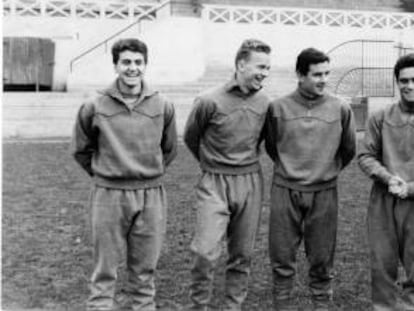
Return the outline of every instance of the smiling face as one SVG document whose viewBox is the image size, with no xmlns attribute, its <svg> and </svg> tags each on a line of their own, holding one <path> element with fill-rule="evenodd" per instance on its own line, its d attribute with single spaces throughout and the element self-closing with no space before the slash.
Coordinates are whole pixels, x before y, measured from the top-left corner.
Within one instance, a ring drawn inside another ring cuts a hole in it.
<svg viewBox="0 0 414 311">
<path fill-rule="evenodd" d="M 314 64 L 309 64 L 309 69 L 306 75 L 298 73 L 299 84 L 300 88 L 310 95 L 316 96 L 320 96 L 324 94 L 326 86 L 330 72 L 330 65 L 328 61 L 320 63 Z"/>
<path fill-rule="evenodd" d="M 240 87 L 246 91 L 256 91 L 260 89 L 265 78 L 269 75 L 270 67 L 270 56 L 268 53 L 251 51 L 249 57 L 245 59 L 240 60 L 237 65 L 237 77 L 240 83 Z"/>
<path fill-rule="evenodd" d="M 115 70 L 118 75 L 121 90 L 128 92 L 128 90 L 139 88 L 140 89 L 143 77 L 145 73 L 146 67 L 145 59 L 142 53 L 125 50 L 119 54 L 119 58 L 115 66 Z"/>
<path fill-rule="evenodd" d="M 397 80 L 397 84 L 400 91 L 401 96 L 402 100 L 411 106 L 414 107 L 414 67 L 406 67 L 402 69 L 401 69 L 399 73 L 399 76 Z"/>
</svg>

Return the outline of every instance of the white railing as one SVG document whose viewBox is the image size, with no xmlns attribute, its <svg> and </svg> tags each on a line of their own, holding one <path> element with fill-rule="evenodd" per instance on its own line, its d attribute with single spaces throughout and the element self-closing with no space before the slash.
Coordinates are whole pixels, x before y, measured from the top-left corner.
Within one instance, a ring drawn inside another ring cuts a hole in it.
<svg viewBox="0 0 414 311">
<path fill-rule="evenodd" d="M 109 36 L 97 44 L 91 47 L 85 51 L 73 58 L 70 62 L 70 71 L 72 72 L 74 66 L 78 61 L 95 52 L 100 48 L 104 48 L 106 54 L 108 49 L 107 50 L 108 43 L 124 33 L 128 30 L 137 25 L 140 25 L 142 19 L 145 19 L 146 15 L 152 14 L 156 15 L 156 12 L 170 4 L 170 0 L 164 0 L 158 3 L 150 9 L 146 10 L 136 17 L 134 22 L 133 22 Z"/>
<path fill-rule="evenodd" d="M 203 5 L 203 18 L 209 22 L 218 23 L 258 24 L 298 25 L 307 26 L 353 27 L 360 28 L 389 29 L 401 29 L 414 28 L 414 14 L 410 13 L 393 13 L 365 11 L 315 9 L 287 8 L 263 7 L 244 7 L 217 5 Z"/>
<path fill-rule="evenodd" d="M 13 17 L 65 17 L 72 18 L 113 19 L 128 19 L 132 20 L 137 18 L 138 16 L 142 18 L 145 12 L 150 12 L 145 17 L 146 19 L 153 20 L 156 18 L 153 8 L 157 6 L 157 3 L 145 3 L 133 1 L 117 0 L 3 0 L 3 15 Z"/>
</svg>

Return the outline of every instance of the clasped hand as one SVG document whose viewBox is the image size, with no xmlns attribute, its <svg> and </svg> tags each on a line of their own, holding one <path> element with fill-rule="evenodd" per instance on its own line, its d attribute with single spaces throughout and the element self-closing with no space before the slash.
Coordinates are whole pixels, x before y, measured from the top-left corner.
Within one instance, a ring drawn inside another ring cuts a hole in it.
<svg viewBox="0 0 414 311">
<path fill-rule="evenodd" d="M 392 194 L 402 199 L 404 199 L 407 197 L 408 193 L 408 186 L 406 182 L 401 178 L 398 176 L 394 176 L 390 179 L 389 184 L 388 191 Z"/>
</svg>

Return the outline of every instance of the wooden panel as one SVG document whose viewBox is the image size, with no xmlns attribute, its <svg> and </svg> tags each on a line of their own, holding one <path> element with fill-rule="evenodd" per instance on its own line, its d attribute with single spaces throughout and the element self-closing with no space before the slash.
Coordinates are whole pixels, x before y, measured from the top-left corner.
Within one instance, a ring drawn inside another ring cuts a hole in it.
<svg viewBox="0 0 414 311">
<path fill-rule="evenodd" d="M 9 38 L 5 37 L 3 41 L 3 49 L 4 53 L 3 60 L 3 78 L 4 84 L 17 85 L 35 85 L 52 86 L 53 80 L 54 50 L 54 44 L 51 40 L 47 39 L 18 37 L 14 38 Z"/>
<path fill-rule="evenodd" d="M 7 39 L 9 38 L 4 38 L 3 43 L 3 84 L 9 84 L 12 79 L 12 75 L 11 56 L 10 58 L 11 53 L 10 51 L 11 47 L 10 40 Z"/>
<path fill-rule="evenodd" d="M 53 82 L 54 55 L 55 51 L 55 46 L 53 41 L 44 39 L 42 40 L 41 49 L 41 68 L 39 77 L 39 81 L 41 81 L 41 84 L 45 85 L 52 86 Z"/>
<path fill-rule="evenodd" d="M 197 16 L 198 12 L 198 8 L 195 0 L 171 0 L 170 4 L 171 6 L 171 15 L 176 16 Z"/>
</svg>

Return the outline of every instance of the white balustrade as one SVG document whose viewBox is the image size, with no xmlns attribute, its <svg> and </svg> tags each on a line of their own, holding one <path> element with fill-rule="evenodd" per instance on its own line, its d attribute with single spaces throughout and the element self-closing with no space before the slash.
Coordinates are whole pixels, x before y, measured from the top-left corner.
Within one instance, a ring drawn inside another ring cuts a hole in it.
<svg viewBox="0 0 414 311">
<path fill-rule="evenodd" d="M 14 0 L 10 1 L 12 7 L 14 3 L 14 11 L 16 15 L 23 16 L 41 16 L 42 11 L 41 8 L 41 0 Z"/>
<path fill-rule="evenodd" d="M 260 24 L 294 25 L 309 26 L 319 26 L 340 27 L 344 26 L 348 27 L 380 29 L 401 29 L 414 28 L 414 14 L 410 13 L 395 13 L 366 11 L 344 10 L 314 9 L 265 7 L 260 7 L 213 5 L 204 5 L 203 10 L 203 18 L 209 22 L 218 23 L 237 23 Z"/>
<path fill-rule="evenodd" d="M 98 19 L 102 18 L 109 19 L 135 19 L 138 17 L 151 20 L 154 20 L 156 16 L 153 10 L 159 3 L 148 3 L 120 0 L 3 0 L 3 15 L 9 17 L 56 17 L 79 18 L 87 18 Z"/>
<path fill-rule="evenodd" d="M 215 5 L 203 5 L 203 18 L 209 22 L 218 23 L 265 24 L 339 27 L 343 26 L 359 28 L 386 29 L 401 29 L 414 28 L 414 13 L 397 13 L 345 10 L 313 9 L 291 8 L 235 6 Z M 85 18 L 128 19 L 145 18 L 155 20 L 155 14 L 152 10 L 158 3 L 148 3 L 120 0 L 3 0 L 3 15 L 11 17 L 15 16 L 24 17 L 58 17 Z"/>
<path fill-rule="evenodd" d="M 57 0 L 51 0 L 46 2 L 45 3 L 46 9 L 45 13 L 47 16 L 54 17 L 70 17 L 71 15 L 71 3 L 67 1 Z"/>
</svg>

